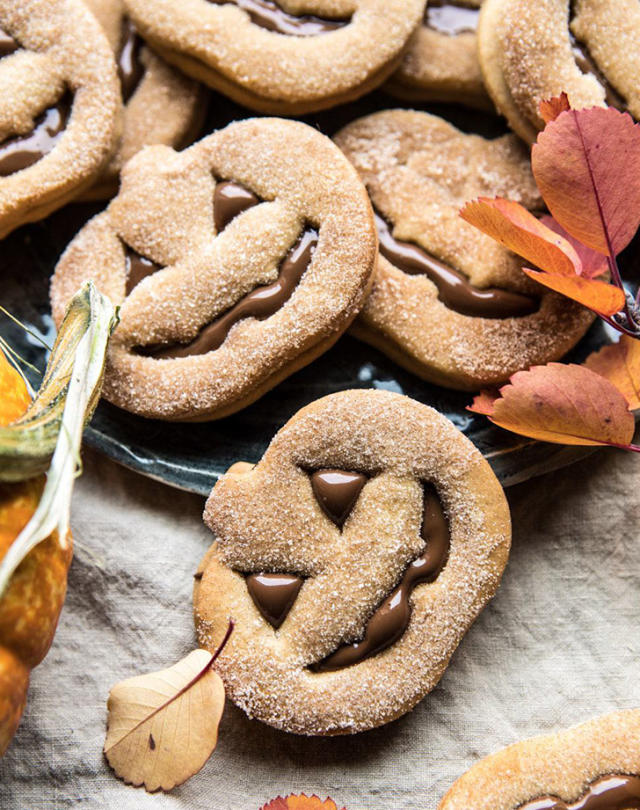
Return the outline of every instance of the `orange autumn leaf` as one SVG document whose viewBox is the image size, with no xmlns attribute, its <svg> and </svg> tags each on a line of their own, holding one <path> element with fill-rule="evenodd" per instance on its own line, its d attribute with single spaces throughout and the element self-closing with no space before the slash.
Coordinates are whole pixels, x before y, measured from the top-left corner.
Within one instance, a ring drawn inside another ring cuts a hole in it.
<svg viewBox="0 0 640 810">
<path fill-rule="evenodd" d="M 308 798 L 305 794 L 295 795 L 292 794 L 285 798 L 278 797 L 262 807 L 261 810 L 338 810 L 334 801 L 328 798 L 324 801 L 314 795 Z M 342 810 L 347 810 L 343 807 Z"/>
<path fill-rule="evenodd" d="M 543 100 L 539 105 L 539 111 L 542 118 L 545 122 L 547 124 L 554 120 L 562 113 L 571 109 L 568 96 L 564 91 L 560 96 L 552 98 L 548 100 Z"/>
<path fill-rule="evenodd" d="M 22 416 L 31 402 L 31 398 L 26 382 L 20 373 L 10 362 L 4 352 L 0 348 L 0 426 L 7 426 Z"/>
<path fill-rule="evenodd" d="M 609 380 L 623 395 L 627 402 L 629 410 L 640 409 L 640 340 L 623 335 L 618 343 L 605 346 L 588 357 L 585 363 L 586 367 Z"/>
<path fill-rule="evenodd" d="M 625 303 L 624 293 L 619 288 L 592 278 L 606 270 L 605 260 L 592 250 L 580 244 L 550 217 L 537 218 L 520 204 L 499 198 L 495 199 L 482 198 L 466 204 L 460 213 L 462 218 L 541 269 L 522 268 L 526 275 L 547 287 L 570 298 L 602 315 L 609 316 L 619 311 Z"/>
<path fill-rule="evenodd" d="M 507 385 L 501 387 L 498 393 L 482 392 L 468 410 L 486 415 L 493 423 L 505 429 L 537 440 L 570 445 L 611 445 L 640 450 L 630 445 L 634 432 L 635 422 L 624 397 L 613 383 L 586 367 L 573 364 L 551 363 L 514 374 Z"/>
<path fill-rule="evenodd" d="M 568 276 L 581 275 L 581 261 L 576 251 L 569 242 L 538 219 L 519 203 L 500 198 L 491 199 L 482 197 L 477 200 L 469 202 L 460 210 L 460 215 L 464 220 L 478 228 L 512 251 L 523 257 L 529 262 L 548 272 Z"/>
<path fill-rule="evenodd" d="M 640 128 L 629 115 L 610 107 L 563 111 L 539 134 L 532 151 L 532 170 L 539 189 L 552 215 L 567 231 L 584 244 L 604 255 L 613 258 L 627 246 L 640 226 Z"/>
<path fill-rule="evenodd" d="M 606 257 L 594 250 L 583 244 L 564 229 L 552 216 L 546 214 L 540 217 L 540 221 L 556 233 L 560 235 L 570 243 L 580 258 L 581 264 L 581 270 L 580 275 L 590 279 L 605 274 L 609 269 L 609 265 Z"/>
<path fill-rule="evenodd" d="M 523 272 L 531 278 L 541 284 L 576 301 L 586 307 L 602 315 L 610 316 L 616 313 L 624 306 L 625 298 L 623 291 L 619 288 L 605 282 L 580 276 L 567 276 L 537 271 L 524 267 Z"/>
</svg>

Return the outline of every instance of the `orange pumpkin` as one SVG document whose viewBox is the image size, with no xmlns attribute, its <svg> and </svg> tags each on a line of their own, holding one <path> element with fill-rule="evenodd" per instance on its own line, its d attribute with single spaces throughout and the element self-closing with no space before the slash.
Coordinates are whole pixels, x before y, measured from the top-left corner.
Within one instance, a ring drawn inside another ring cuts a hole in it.
<svg viewBox="0 0 640 810">
<path fill-rule="evenodd" d="M 61 548 L 56 532 L 31 550 L 16 570 L 4 594 L 0 599 L 0 757 L 4 754 L 19 724 L 26 701 L 30 670 L 42 661 L 51 645 L 66 592 L 67 573 L 72 557 L 71 536 L 66 548 Z M 10 546 L 31 518 L 39 502 L 45 482 L 45 475 L 15 485 L 0 483 L 0 561 L 4 558 Z M 0 425 L 8 425 L 20 417 L 26 410 L 31 401 L 28 389 L 22 377 L 10 363 L 0 349 Z"/>
</svg>

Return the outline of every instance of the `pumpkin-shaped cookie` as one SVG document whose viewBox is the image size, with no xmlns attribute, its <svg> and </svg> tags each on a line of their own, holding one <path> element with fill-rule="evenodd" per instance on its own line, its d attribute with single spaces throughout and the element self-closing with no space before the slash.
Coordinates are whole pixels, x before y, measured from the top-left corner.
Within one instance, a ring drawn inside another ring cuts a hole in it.
<svg viewBox="0 0 640 810">
<path fill-rule="evenodd" d="M 121 106 L 115 65 L 109 45 L 99 25 L 80 0 L 6 0 L 0 4 L 0 239 L 23 223 L 41 219 L 74 197 L 92 183 L 111 155 L 119 135 Z"/>
<path fill-rule="evenodd" d="M 130 15 L 143 35 L 164 58 L 195 78 L 250 108 L 269 113 L 300 114 L 333 106 L 357 98 L 383 82 L 397 67 L 404 47 L 423 14 L 425 0 L 256 0 L 125 0 Z"/>
<path fill-rule="evenodd" d="M 601 716 L 568 730 L 516 743 L 478 762 L 453 785 L 439 806 L 439 810 L 638 810 L 640 806 L 640 710 L 628 710 Z"/>
<path fill-rule="evenodd" d="M 389 392 L 361 390 L 333 394 L 304 407 L 277 434 L 257 466 L 235 464 L 215 486 L 205 507 L 205 521 L 217 538 L 195 576 L 194 607 L 199 643 L 213 651 L 233 618 L 236 629 L 216 664 L 232 699 L 251 716 L 286 731 L 312 735 L 353 733 L 379 726 L 407 712 L 437 684 L 461 638 L 496 589 L 507 560 L 510 541 L 510 518 L 503 492 L 488 464 L 474 447 L 443 415 L 409 398 Z"/>
<path fill-rule="evenodd" d="M 59 319 L 70 296 L 86 278 L 94 280 L 100 290 L 121 306 L 120 323 L 110 343 L 104 393 L 109 400 L 127 410 L 154 418 L 190 420 L 215 419 L 242 408 L 330 347 L 350 324 L 364 301 L 376 260 L 376 235 L 371 207 L 357 173 L 331 141 L 304 123 L 264 118 L 235 123 L 179 153 L 165 146 L 146 147 L 124 167 L 120 192 L 105 212 L 92 219 L 72 242 L 58 264 L 52 284 L 53 316 Z"/>
<path fill-rule="evenodd" d="M 566 92 L 573 108 L 611 105 L 629 111 L 636 119 L 640 119 L 640 5 L 636 0 L 546 0 L 484 0 L 478 31 L 480 64 L 488 91 L 499 110 L 505 115 L 513 129 L 525 140 L 532 142 L 544 124 L 539 112 L 539 103 Z"/>
<path fill-rule="evenodd" d="M 578 342 L 593 320 L 594 314 L 528 279 L 521 270 L 524 261 L 461 219 L 459 212 L 466 202 L 479 196 L 513 198 L 534 212 L 544 207 L 533 178 L 526 149 L 513 134 L 491 140 L 461 132 L 443 119 L 421 112 L 390 110 L 367 116 L 346 126 L 334 139 L 359 172 L 375 208 L 380 240 L 380 258 L 372 292 L 351 331 L 424 379 L 452 388 L 472 390 L 505 382 L 517 370 L 559 359 Z"/>
</svg>

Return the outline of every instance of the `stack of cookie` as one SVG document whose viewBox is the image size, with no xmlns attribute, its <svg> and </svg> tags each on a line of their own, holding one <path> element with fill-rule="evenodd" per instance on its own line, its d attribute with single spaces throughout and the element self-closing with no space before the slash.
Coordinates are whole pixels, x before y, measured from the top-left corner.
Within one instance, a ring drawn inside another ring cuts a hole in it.
<svg viewBox="0 0 640 810">
<path fill-rule="evenodd" d="M 531 173 L 527 146 L 541 126 L 538 102 L 566 90 L 575 106 L 614 103 L 640 115 L 640 4 L 635 0 L 484 0 L 342 0 L 0 0 L 0 236 L 77 198 L 114 199 L 75 236 L 57 265 L 50 291 L 56 321 L 79 285 L 89 278 L 120 307 L 120 322 L 110 346 L 104 394 L 112 403 L 142 417 L 195 422 L 222 418 L 245 407 L 333 345 L 347 329 L 426 381 L 466 391 L 499 384 L 519 369 L 560 358 L 578 342 L 593 320 L 592 313 L 525 278 L 516 257 L 457 216 L 463 203 L 478 196 L 506 196 L 539 213 L 544 208 Z M 214 489 L 204 514 L 217 539 L 198 573 L 195 601 L 200 643 L 214 650 L 232 613 L 237 629 L 218 663 L 230 693 L 248 712 L 281 729 L 310 734 L 339 734 L 371 728 L 401 715 L 435 686 L 461 637 L 498 586 L 510 545 L 509 516 L 502 490 L 479 452 L 436 411 L 399 395 L 348 391 L 311 404 L 284 426 L 257 467 L 237 464 Z M 461 131 L 432 112 L 397 109 L 389 95 L 376 94 L 375 112 L 358 119 L 353 102 L 381 85 L 386 93 L 415 103 L 452 102 L 473 107 L 478 121 L 495 105 L 515 131 L 492 139 Z M 230 110 L 223 96 L 252 112 L 201 138 L 208 87 L 215 109 Z M 295 117 L 337 107 L 343 127 L 331 138 Z M 452 795 L 446 807 L 469 806 Z"/>
</svg>

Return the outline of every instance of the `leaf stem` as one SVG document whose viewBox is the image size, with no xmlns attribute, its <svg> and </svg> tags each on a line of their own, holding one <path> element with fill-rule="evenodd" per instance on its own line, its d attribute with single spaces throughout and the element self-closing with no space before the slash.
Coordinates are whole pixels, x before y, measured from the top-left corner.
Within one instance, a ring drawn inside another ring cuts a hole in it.
<svg viewBox="0 0 640 810">
<path fill-rule="evenodd" d="M 226 632 L 219 646 L 213 654 L 212 658 L 209 664 L 209 667 L 212 667 L 216 660 L 224 649 L 234 629 L 235 625 L 234 621 L 230 617 L 228 627 Z"/>
<path fill-rule="evenodd" d="M 601 319 L 614 329 L 628 336 L 636 339 L 640 339 L 640 331 L 628 329 L 628 328 L 617 322 L 612 318 L 601 313 L 597 313 Z"/>
</svg>

